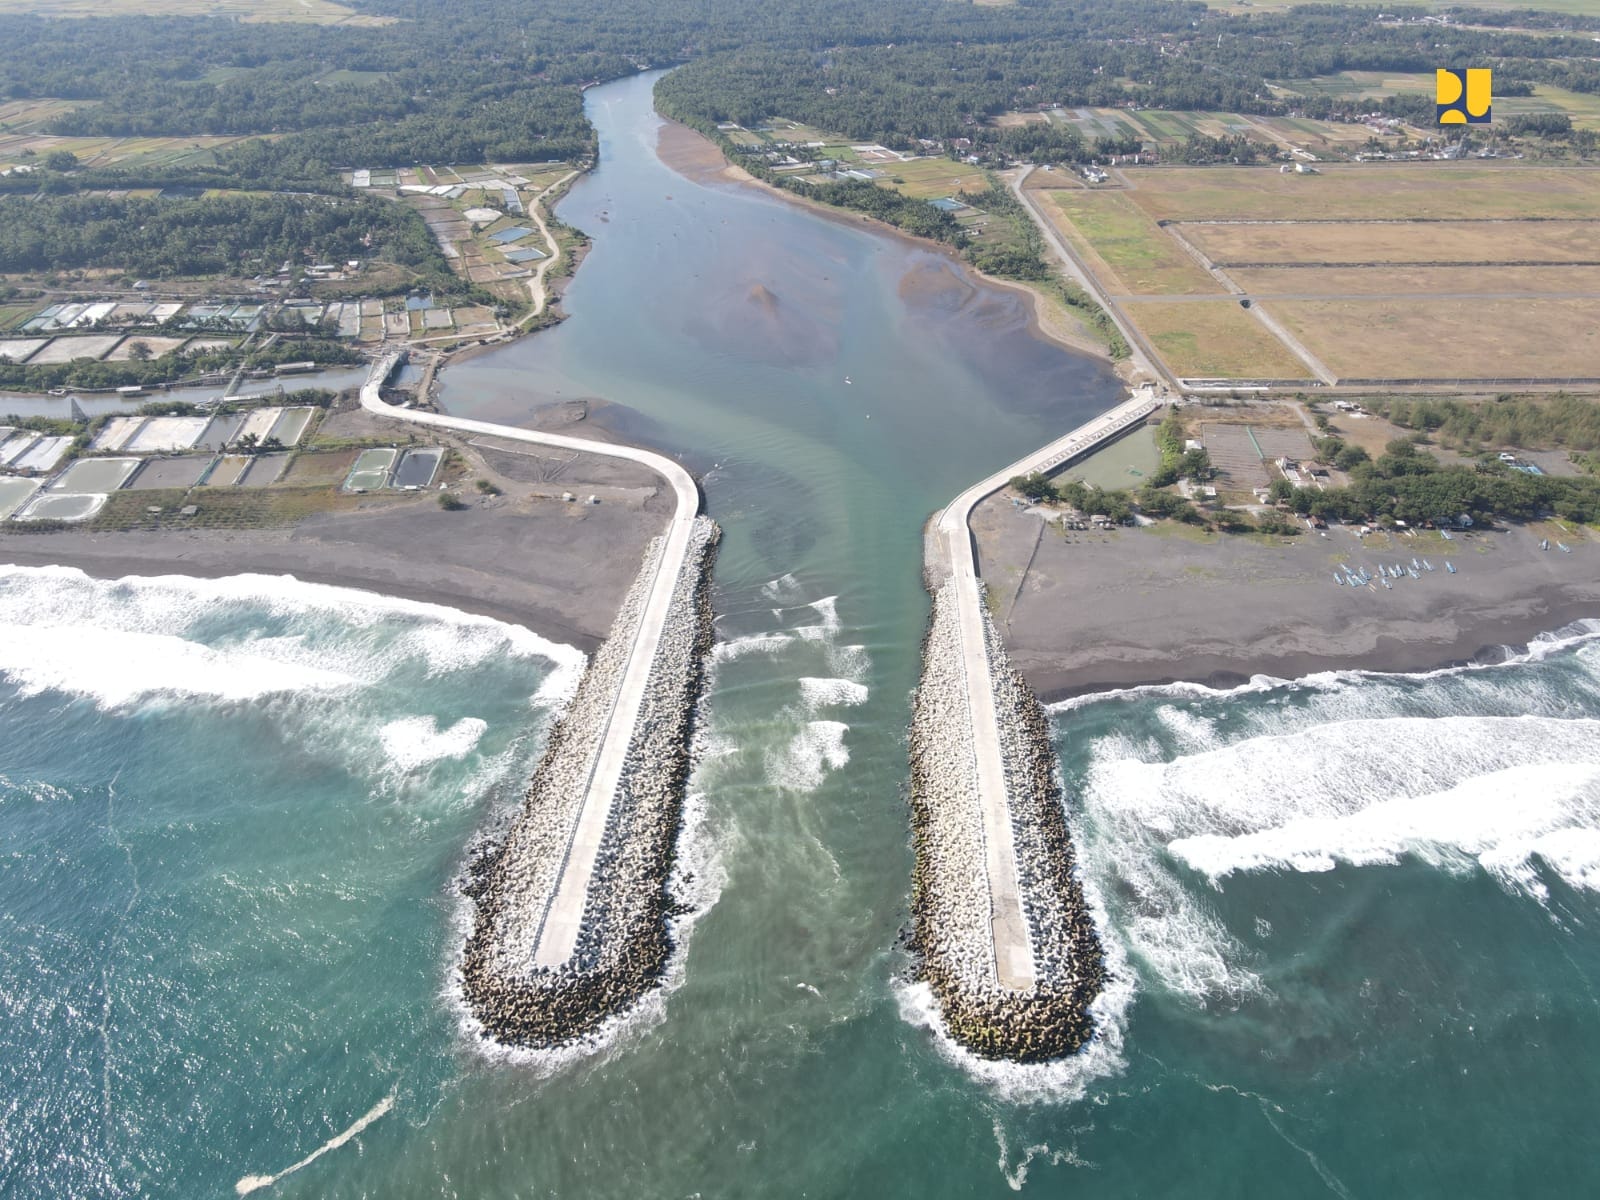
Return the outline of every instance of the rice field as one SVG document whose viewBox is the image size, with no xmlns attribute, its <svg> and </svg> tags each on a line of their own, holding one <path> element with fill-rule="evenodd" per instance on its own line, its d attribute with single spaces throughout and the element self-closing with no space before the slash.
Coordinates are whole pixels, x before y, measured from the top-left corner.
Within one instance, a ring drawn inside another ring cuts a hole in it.
<svg viewBox="0 0 1600 1200">
<path fill-rule="evenodd" d="M 1219 265 L 1245 264 L 1478 263 L 1600 262 L 1600 225 L 1593 222 L 1443 222 L 1378 224 L 1304 221 L 1280 224 L 1185 224 L 1182 235 Z"/>
<path fill-rule="evenodd" d="M 1300 220 L 1314 214 L 1318 220 L 1363 219 L 1600 219 L 1600 172 L 1585 168 L 1539 167 L 1510 162 L 1486 163 L 1429 162 L 1412 164 L 1325 164 L 1316 175 L 1281 174 L 1271 169 L 1242 167 L 1158 168 L 1133 167 L 1124 170 L 1134 201 L 1152 218 L 1175 220 Z"/>
<path fill-rule="evenodd" d="M 887 165 L 888 174 L 882 183 L 905 195 L 922 199 L 936 199 L 946 197 L 959 197 L 962 192 L 981 193 L 989 188 L 988 176 L 981 168 L 942 157 L 928 157 Z"/>
<path fill-rule="evenodd" d="M 1056 227 L 1074 241 L 1081 254 L 1096 256 L 1104 266 L 1095 273 L 1104 275 L 1110 292 L 1120 295 L 1202 294 L 1223 292 L 1221 286 L 1143 211 L 1126 192 L 1112 190 L 1053 191 L 1044 207 L 1048 213 L 1052 206 L 1061 215 Z"/>
<path fill-rule="evenodd" d="M 1380 269 L 1353 267 L 1298 267 L 1230 268 L 1227 273 L 1232 280 L 1252 296 L 1310 296 L 1325 297 L 1463 295 L 1483 293 L 1487 285 L 1498 295 L 1580 294 L 1600 298 L 1600 267 L 1496 267 L 1486 279 L 1484 267 L 1423 267 L 1397 266 Z"/>
<path fill-rule="evenodd" d="M 1124 312 L 1155 347 L 1175 375 L 1188 378 L 1305 379 L 1310 373 L 1306 365 L 1235 300 L 1219 299 L 1215 301 L 1179 302 L 1144 301 L 1125 305 Z"/>
<path fill-rule="evenodd" d="M 1573 379 L 1600 376 L 1600 301 L 1575 299 L 1430 299 L 1411 297 L 1379 300 L 1355 299 L 1272 302 L 1271 312 L 1342 378 L 1393 380 L 1414 379 Z"/>
</svg>

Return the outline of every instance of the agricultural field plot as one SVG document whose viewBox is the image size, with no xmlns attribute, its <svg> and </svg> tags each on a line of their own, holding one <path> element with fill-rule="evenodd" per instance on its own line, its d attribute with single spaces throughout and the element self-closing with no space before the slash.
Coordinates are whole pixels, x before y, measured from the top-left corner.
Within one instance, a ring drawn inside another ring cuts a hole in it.
<svg viewBox="0 0 1600 1200">
<path fill-rule="evenodd" d="M 1383 98 L 1401 94 L 1432 95 L 1435 83 L 1432 73 L 1383 72 L 1352 70 L 1333 75 L 1285 82 L 1279 93 L 1304 96 L 1322 95 L 1336 99 Z M 1578 128 L 1600 128 L 1600 97 L 1576 92 L 1545 84 L 1536 84 L 1528 97 L 1493 97 L 1495 118 L 1535 113 L 1566 112 Z M 1589 0 L 1596 15 L 1600 15 L 1600 0 Z"/>
<path fill-rule="evenodd" d="M 98 360 L 113 349 L 122 339 L 123 335 L 119 334 L 83 337 L 57 337 L 47 346 L 35 352 L 29 360 L 29 365 L 51 364 L 60 365 L 80 359 Z"/>
<path fill-rule="evenodd" d="M 357 458 L 356 451 L 326 451 L 322 452 L 305 452 L 296 456 L 283 481 L 286 485 L 299 487 L 336 486 L 342 483 L 349 474 Z"/>
<path fill-rule="evenodd" d="M 46 492 L 40 494 L 17 513 L 15 519 L 20 521 L 55 520 L 74 522 L 86 520 L 98 513 L 108 500 L 108 493 L 76 494 L 59 494 Z"/>
<path fill-rule="evenodd" d="M 139 458 L 97 458 L 79 460 L 71 465 L 50 487 L 50 492 L 75 493 L 106 493 L 119 489 L 142 463 Z"/>
<path fill-rule="evenodd" d="M 75 108 L 84 106 L 87 102 L 48 98 L 33 98 L 12 100 L 0 102 L 0 132 L 15 133 L 41 132 L 45 125 L 56 117 Z"/>
<path fill-rule="evenodd" d="M 27 502 L 38 488 L 39 484 L 37 480 L 14 477 L 0 477 L 0 521 L 7 519 Z"/>
<path fill-rule="evenodd" d="M 22 364 L 33 354 L 48 343 L 49 338 L 29 338 L 27 339 L 0 339 L 0 359 L 5 359 L 14 364 Z"/>
<path fill-rule="evenodd" d="M 1600 298 L 1600 267 L 1496 267 L 1486 278 L 1485 267 L 1419 267 L 1397 266 L 1382 268 L 1296 266 L 1292 267 L 1230 268 L 1226 274 L 1250 295 L 1265 298 L 1276 296 L 1311 298 L 1405 296 L 1464 296 L 1481 294 L 1490 287 L 1496 295 L 1588 296 Z"/>
<path fill-rule="evenodd" d="M 371 27 L 392 24 L 396 18 L 363 14 L 331 0 L 28 0 L 28 13 L 48 17 L 155 16 L 176 16 L 227 17 L 250 23 L 287 22 Z"/>
<path fill-rule="evenodd" d="M 1090 265 L 1114 295 L 1202 294 L 1223 292 L 1223 287 L 1193 260 L 1180 245 L 1143 212 L 1124 191 L 1052 191 L 1049 202 L 1041 207 L 1048 213 L 1053 205 L 1060 218 L 1052 221 L 1086 259 L 1098 259 Z"/>
<path fill-rule="evenodd" d="M 1213 301 L 1141 301 L 1125 305 L 1124 312 L 1155 347 L 1173 373 L 1181 378 L 1302 379 L 1310 377 L 1308 367 L 1235 300 L 1220 299 Z"/>
<path fill-rule="evenodd" d="M 180 137 L 67 137 L 6 130 L 0 119 L 0 172 L 29 161 L 28 151 L 34 161 L 58 149 L 73 153 L 83 167 L 98 168 L 116 165 L 156 167 L 208 164 L 214 161 L 214 151 L 248 139 L 242 136 L 214 135 L 196 135 Z"/>
<path fill-rule="evenodd" d="M 1316 175 L 1283 174 L 1263 168 L 1233 167 L 1171 168 L 1128 168 L 1124 170 L 1134 202 L 1153 218 L 1182 221 L 1215 220 L 1389 219 L 1600 218 L 1600 171 L 1583 168 L 1538 167 L 1508 162 L 1491 164 L 1430 162 L 1413 164 L 1328 164 Z"/>
<path fill-rule="evenodd" d="M 1422 379 L 1504 380 L 1533 379 L 1554 381 L 1600 377 L 1600 299 L 1435 300 L 1408 298 L 1396 300 L 1273 301 L 1270 311 L 1343 379 L 1401 380 Z"/>
<path fill-rule="evenodd" d="M 264 454 L 252 458 L 247 470 L 238 482 L 238 486 L 249 488 L 266 488 L 279 481 L 288 466 L 291 455 L 285 454 Z"/>
<path fill-rule="evenodd" d="M 188 338 L 133 334 L 106 355 L 104 361 L 114 362 L 131 360 L 135 352 L 135 347 L 142 344 L 150 353 L 151 357 L 158 357 L 177 350 L 187 343 Z"/>
<path fill-rule="evenodd" d="M 889 166 L 889 178 L 880 182 L 903 194 L 919 199 L 934 199 L 946 197 L 960 197 L 961 193 L 982 193 L 990 187 L 988 176 L 981 168 L 942 157 L 930 157 L 900 162 Z"/>
<path fill-rule="evenodd" d="M 8 331 L 22 325 L 38 311 L 37 303 L 30 304 L 0 304 L 0 331 Z"/>
<path fill-rule="evenodd" d="M 1600 222 L 1397 222 L 1384 224 L 1306 221 L 1264 224 L 1182 224 L 1182 235 L 1220 266 L 1281 264 L 1374 265 L 1417 263 L 1508 264 L 1555 263 L 1600 264 Z"/>
<path fill-rule="evenodd" d="M 347 492 L 376 491 L 386 486 L 392 469 L 399 455 L 399 451 L 391 448 L 363 450 L 350 470 L 342 489 Z"/>
<path fill-rule="evenodd" d="M 188 457 L 149 461 L 128 486 L 131 491 L 149 491 L 176 488 L 186 489 L 196 486 L 211 468 L 215 460 L 208 457 L 190 456 Z"/>
</svg>

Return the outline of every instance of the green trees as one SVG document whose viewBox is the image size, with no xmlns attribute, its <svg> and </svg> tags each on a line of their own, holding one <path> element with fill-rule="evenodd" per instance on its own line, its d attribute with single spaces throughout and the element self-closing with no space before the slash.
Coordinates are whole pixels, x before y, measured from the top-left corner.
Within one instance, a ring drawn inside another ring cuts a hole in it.
<svg viewBox="0 0 1600 1200">
<path fill-rule="evenodd" d="M 421 218 L 409 207 L 371 199 L 270 195 L 225 195 L 196 199 L 116 199 L 102 194 L 47 198 L 0 196 L 0 272 L 37 272 L 108 266 L 144 276 L 271 273 L 282 263 L 384 259 L 406 266 L 449 290 L 454 278 Z"/>
</svg>

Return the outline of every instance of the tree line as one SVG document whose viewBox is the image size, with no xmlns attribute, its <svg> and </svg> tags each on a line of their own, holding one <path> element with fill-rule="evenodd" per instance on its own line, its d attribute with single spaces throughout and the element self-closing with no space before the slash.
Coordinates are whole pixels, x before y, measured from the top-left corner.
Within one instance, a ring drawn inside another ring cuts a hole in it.
<svg viewBox="0 0 1600 1200">
<path fill-rule="evenodd" d="M 319 262 L 385 259 L 447 286 L 453 278 L 425 222 L 409 207 L 370 198 L 230 194 L 190 200 L 115 198 L 100 193 L 37 198 L 0 195 L 0 273 L 47 272 L 106 267 L 150 277 L 274 273 L 284 261 L 297 267 Z"/>
</svg>

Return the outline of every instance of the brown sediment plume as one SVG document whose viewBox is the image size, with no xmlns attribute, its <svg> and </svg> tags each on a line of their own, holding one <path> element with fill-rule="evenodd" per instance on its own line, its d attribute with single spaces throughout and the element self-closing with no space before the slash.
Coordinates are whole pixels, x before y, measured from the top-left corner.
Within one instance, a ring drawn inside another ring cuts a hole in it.
<svg viewBox="0 0 1600 1200">
<path fill-rule="evenodd" d="M 466 889 L 476 908 L 461 967 L 464 1000 L 487 1038 L 515 1048 L 548 1048 L 579 1041 L 637 1004 L 663 977 L 673 948 L 670 919 L 682 911 L 668 892 L 692 762 L 692 737 L 712 633 L 708 580 L 720 531 L 703 516 L 696 523 L 628 756 L 586 897 L 582 926 L 570 960 L 553 969 L 535 967 L 533 955 L 546 906 L 559 882 L 568 837 L 581 803 L 591 755 L 597 746 L 649 589 L 652 560 L 662 551 L 659 538 L 613 626 L 612 635 L 595 656 L 566 712 L 554 728 L 517 816 L 502 844 L 474 863 Z"/>
</svg>

